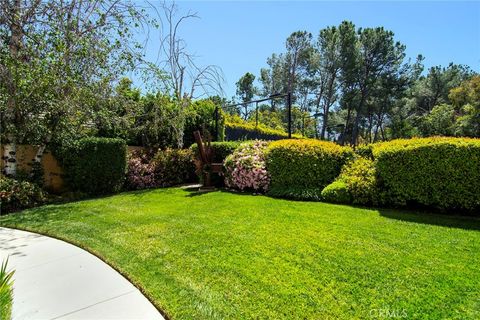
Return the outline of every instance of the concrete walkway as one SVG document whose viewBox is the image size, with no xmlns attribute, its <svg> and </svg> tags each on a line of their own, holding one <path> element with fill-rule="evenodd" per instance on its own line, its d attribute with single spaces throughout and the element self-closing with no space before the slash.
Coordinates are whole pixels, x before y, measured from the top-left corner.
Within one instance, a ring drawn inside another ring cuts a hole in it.
<svg viewBox="0 0 480 320">
<path fill-rule="evenodd" d="M 132 319 L 164 319 L 156 309 L 131 283 L 109 266 L 93 255 L 77 247 L 62 241 L 28 232 L 4 228 L 0 228 L 0 262 L 9 256 L 9 269 L 15 269 L 14 282 L 14 298 L 12 310 L 12 320 L 29 319 Z"/>
</svg>

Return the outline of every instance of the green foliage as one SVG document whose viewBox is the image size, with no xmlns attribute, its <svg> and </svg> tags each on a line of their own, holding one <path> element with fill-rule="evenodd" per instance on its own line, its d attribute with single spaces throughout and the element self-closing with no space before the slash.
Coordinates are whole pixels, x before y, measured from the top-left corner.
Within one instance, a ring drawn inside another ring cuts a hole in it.
<svg viewBox="0 0 480 320">
<path fill-rule="evenodd" d="M 196 176 L 195 173 L 194 152 L 190 149 L 167 149 L 163 150 L 159 150 L 154 156 L 151 162 L 153 164 L 155 181 L 156 185 L 160 187 L 166 187 L 194 181 Z"/>
<path fill-rule="evenodd" d="M 62 158 L 63 167 L 65 172 L 65 179 L 67 183 L 72 190 L 86 193 L 92 195 L 102 195 L 120 191 L 123 185 L 126 169 L 126 155 L 127 151 L 125 141 L 121 139 L 111 138 L 84 138 L 66 149 Z"/>
<path fill-rule="evenodd" d="M 321 193 L 322 200 L 327 202 L 338 203 L 343 203 L 348 204 L 352 202 L 352 199 L 347 185 L 344 181 L 340 180 L 336 180 L 324 188 Z"/>
<path fill-rule="evenodd" d="M 79 134 L 99 127 L 100 134 L 122 134 L 119 129 L 126 126 L 114 125 L 119 118 L 115 111 L 123 108 L 110 105 L 113 92 L 112 84 L 119 76 L 133 69 L 142 49 L 132 36 L 140 25 L 145 28 L 149 23 L 147 13 L 133 3 L 107 0 L 84 5 L 80 2 L 40 1 L 25 3 L 17 2 L 13 3 L 1 2 L 0 22 L 0 42 L 11 46 L 2 45 L 0 49 L 0 61 L 2 61 L 2 71 L 0 75 L 0 108 L 2 133 L 16 143 L 48 144 L 71 133 Z"/>
<path fill-rule="evenodd" d="M 451 64 L 447 67 L 434 66 L 430 68 L 425 76 L 420 76 L 412 81 L 405 95 L 390 112 L 391 123 L 388 129 L 388 135 L 392 138 L 407 138 L 417 136 L 425 137 L 439 135 L 480 137 L 480 131 L 476 131 L 479 117 L 476 123 L 474 110 L 464 107 L 475 99 L 475 88 L 480 88 L 475 82 L 480 83 L 478 76 L 472 76 L 473 72 L 466 66 Z"/>
<path fill-rule="evenodd" d="M 41 162 L 37 161 L 35 161 L 31 164 L 30 181 L 33 183 L 37 185 L 42 188 L 43 188 L 44 184 L 44 173 L 45 173 Z"/>
<path fill-rule="evenodd" d="M 361 157 L 374 160 L 373 159 L 373 144 L 368 144 L 364 145 L 356 146 L 355 153 Z"/>
<path fill-rule="evenodd" d="M 374 145 L 373 154 L 375 158 L 380 187 L 385 193 L 385 200 L 387 204 L 396 205 L 420 205 L 444 210 L 451 209 L 463 210 L 478 213 L 480 208 L 480 140 L 465 138 L 448 138 L 435 137 L 405 140 L 401 139 Z"/>
<path fill-rule="evenodd" d="M 210 146 L 213 150 L 213 162 L 218 163 L 222 163 L 228 155 L 232 154 L 238 146 L 244 142 L 245 141 L 226 141 L 222 142 L 211 142 Z M 197 144 L 196 143 L 190 146 L 196 156 L 199 157 Z"/>
<path fill-rule="evenodd" d="M 267 151 L 267 169 L 271 177 L 271 182 L 268 194 L 275 196 L 281 196 L 298 199 L 320 200 L 323 188 L 334 180 L 339 174 L 343 165 L 353 156 L 353 151 L 347 147 L 342 147 L 331 142 L 312 140 L 292 140 L 282 140 L 271 143 Z"/>
<path fill-rule="evenodd" d="M 360 157 L 351 162 L 347 163 L 343 168 L 338 180 L 344 182 L 354 204 L 376 204 L 377 202 L 379 191 L 377 187 L 376 171 L 375 164 L 372 160 L 363 158 Z"/>
<path fill-rule="evenodd" d="M 269 110 L 272 107 L 263 105 L 259 106 L 258 117 L 258 123 L 265 127 L 280 131 L 285 132 L 285 127 L 284 114 L 281 112 Z M 249 117 L 248 122 L 252 123 L 256 123 L 257 115 L 253 111 Z"/>
<path fill-rule="evenodd" d="M 464 82 L 458 87 L 450 90 L 449 98 L 453 105 L 458 116 L 455 125 L 456 135 L 474 137 L 480 137 L 480 76 L 476 75 L 469 80 Z"/>
<path fill-rule="evenodd" d="M 420 130 L 423 136 L 434 136 L 438 135 L 447 136 L 453 136 L 455 131 L 455 108 L 451 105 L 446 104 L 442 104 L 434 107 L 432 109 L 427 115 L 421 118 L 420 126 Z"/>
<path fill-rule="evenodd" d="M 170 97 L 160 93 L 155 94 L 148 94 L 141 99 L 141 108 L 135 122 L 135 132 L 137 144 L 149 148 L 163 148 L 172 147 L 179 148 L 183 147 L 185 123 L 186 119 L 186 106 Z"/>
<path fill-rule="evenodd" d="M 13 279 L 14 271 L 7 271 L 8 257 L 2 264 L 0 268 L 0 319 L 5 320 L 11 320 L 11 309 L 13 301 Z"/>
<path fill-rule="evenodd" d="M 0 214 L 4 214 L 40 205 L 46 202 L 46 194 L 39 186 L 27 181 L 20 181 L 9 178 L 2 175 L 0 178 Z"/>
<path fill-rule="evenodd" d="M 253 83 L 255 79 L 254 75 L 248 72 L 247 72 L 240 78 L 236 84 L 237 88 L 236 92 L 243 102 L 246 102 L 251 101 L 256 92 L 256 90 Z"/>
<path fill-rule="evenodd" d="M 192 145 L 195 141 L 193 132 L 197 130 L 203 132 L 207 131 L 212 137 L 212 139 L 215 139 L 216 130 L 215 125 L 215 112 L 216 106 L 214 102 L 209 99 L 200 100 L 190 103 L 186 111 L 186 116 L 184 134 L 184 146 L 187 147 Z M 219 133 L 221 133 L 223 125 L 221 119 L 223 118 L 221 112 L 221 108 L 218 108 L 219 116 L 218 114 L 219 124 Z"/>
<path fill-rule="evenodd" d="M 322 196 L 325 196 L 324 200 L 340 203 L 349 203 L 366 205 L 377 204 L 379 197 L 379 190 L 377 184 L 375 163 L 370 159 L 359 157 L 345 164 L 338 178 L 331 184 L 322 191 Z M 344 193 L 348 195 L 347 197 Z"/>
<path fill-rule="evenodd" d="M 370 159 L 359 157 L 345 164 L 339 176 L 334 182 L 327 186 L 322 191 L 322 199 L 328 202 L 341 203 L 349 203 L 366 205 L 377 204 L 379 197 L 379 190 L 377 184 L 375 163 Z M 369 150 L 368 148 L 364 148 L 364 150 Z"/>
</svg>

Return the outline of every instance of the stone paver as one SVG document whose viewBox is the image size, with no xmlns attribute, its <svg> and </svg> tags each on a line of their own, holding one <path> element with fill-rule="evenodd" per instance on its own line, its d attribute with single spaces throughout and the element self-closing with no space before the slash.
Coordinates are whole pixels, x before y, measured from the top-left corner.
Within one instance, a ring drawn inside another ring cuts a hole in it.
<svg viewBox="0 0 480 320">
<path fill-rule="evenodd" d="M 14 282 L 14 299 L 12 309 L 12 320 L 35 319 L 142 319 L 164 319 L 156 308 L 143 296 L 141 292 L 115 270 L 93 255 L 75 246 L 59 240 L 28 232 L 0 227 L 0 262 L 9 257 L 9 269 L 15 269 Z"/>
</svg>

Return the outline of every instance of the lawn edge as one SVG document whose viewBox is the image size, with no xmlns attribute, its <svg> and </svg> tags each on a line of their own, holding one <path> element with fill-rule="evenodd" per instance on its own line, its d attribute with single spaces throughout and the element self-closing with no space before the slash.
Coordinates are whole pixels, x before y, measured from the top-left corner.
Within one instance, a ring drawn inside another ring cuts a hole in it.
<svg viewBox="0 0 480 320">
<path fill-rule="evenodd" d="M 165 320 L 171 320 L 170 316 L 158 305 L 142 287 L 138 285 L 124 272 L 117 267 L 106 261 L 104 257 L 99 254 L 86 246 L 82 244 L 74 242 L 68 239 L 64 238 L 60 236 L 52 235 L 44 232 L 40 232 L 28 228 L 16 227 L 5 226 L 0 224 L 0 227 L 10 229 L 24 231 L 37 234 L 55 239 L 61 241 L 65 242 L 86 251 L 99 259 L 104 263 L 108 265 L 135 287 L 139 290 L 142 294 L 159 312 L 163 316 Z"/>
</svg>

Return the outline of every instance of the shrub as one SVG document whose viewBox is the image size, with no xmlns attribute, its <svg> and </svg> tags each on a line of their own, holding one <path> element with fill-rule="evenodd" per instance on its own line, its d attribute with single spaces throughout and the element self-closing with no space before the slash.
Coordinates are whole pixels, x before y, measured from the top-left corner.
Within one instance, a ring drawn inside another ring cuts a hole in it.
<svg viewBox="0 0 480 320">
<path fill-rule="evenodd" d="M 235 150 L 237 148 L 242 144 L 242 141 L 227 141 L 223 142 L 211 142 L 211 144 L 210 145 L 213 151 L 213 162 L 220 163 L 222 163 L 228 155 L 232 154 Z M 195 142 L 190 148 L 196 156 L 199 159 L 199 155 L 198 146 Z"/>
<path fill-rule="evenodd" d="M 225 159 L 225 183 L 227 187 L 243 190 L 248 189 L 256 191 L 265 191 L 268 189 L 269 181 L 269 177 L 266 169 L 265 156 L 265 151 L 268 145 L 266 141 L 256 141 L 243 143 L 236 151 Z"/>
<path fill-rule="evenodd" d="M 320 200 L 323 188 L 330 183 L 338 176 L 343 165 L 349 159 L 353 157 L 353 151 L 347 147 L 342 147 L 334 143 L 330 142 L 306 139 L 296 140 L 291 139 L 289 140 L 282 140 L 271 143 L 267 151 L 267 169 L 271 178 L 271 182 L 269 190 L 270 195 L 275 196 L 309 200 Z"/>
<path fill-rule="evenodd" d="M 341 180 L 336 180 L 324 188 L 321 193 L 322 199 L 328 202 L 339 203 L 351 203 L 352 199 L 346 183 Z"/>
<path fill-rule="evenodd" d="M 132 190 L 171 186 L 193 181 L 195 177 L 195 173 L 194 154 L 192 150 L 188 149 L 168 149 L 164 150 L 159 150 L 153 155 L 147 152 L 135 152 L 129 157 L 126 178 L 126 188 Z"/>
<path fill-rule="evenodd" d="M 155 175 L 154 171 L 154 166 L 151 162 L 151 157 L 146 152 L 138 151 L 131 154 L 128 159 L 126 179 L 125 184 L 127 189 L 132 190 L 152 188 L 156 187 Z"/>
<path fill-rule="evenodd" d="M 31 182 L 25 181 L 19 181 L 2 176 L 0 176 L 0 213 L 2 214 L 40 205 L 46 202 L 46 195 L 42 189 Z"/>
<path fill-rule="evenodd" d="M 247 122 L 230 122 L 226 121 L 225 124 L 225 138 L 228 140 L 251 140 L 255 139 L 270 140 L 277 140 L 284 139 L 288 137 L 288 133 L 284 131 L 270 128 L 262 124 L 256 125 L 255 123 Z M 291 136 L 298 139 L 303 138 L 301 135 L 295 134 Z"/>
<path fill-rule="evenodd" d="M 152 163 L 154 167 L 154 177 L 157 186 L 162 187 L 171 186 L 193 181 L 195 177 L 195 171 L 194 154 L 192 150 L 188 149 L 167 149 L 165 150 L 159 150 L 152 159 Z"/>
<path fill-rule="evenodd" d="M 373 160 L 373 148 L 374 144 L 369 144 L 365 145 L 361 145 L 356 148 L 355 151 L 356 154 L 364 158 L 370 159 Z"/>
<path fill-rule="evenodd" d="M 334 182 L 323 189 L 322 196 L 325 201 L 339 203 L 370 204 L 377 204 L 379 198 L 377 184 L 375 164 L 372 160 L 360 157 L 350 162 L 343 167 L 340 175 Z"/>
<path fill-rule="evenodd" d="M 121 191 L 124 182 L 126 169 L 126 155 L 127 151 L 125 141 L 121 139 L 109 138 L 83 138 L 68 148 L 63 157 L 63 162 L 66 181 L 72 190 L 84 192 L 91 195 L 98 195 Z"/>
<path fill-rule="evenodd" d="M 263 126 L 255 126 L 255 124 L 249 123 L 237 123 L 225 122 L 225 135 L 226 139 L 233 140 L 249 140 L 254 139 L 277 140 L 286 138 L 289 135 L 283 131 L 271 129 Z"/>
<path fill-rule="evenodd" d="M 402 139 L 374 145 L 373 154 L 375 158 L 380 187 L 385 191 L 385 199 L 388 204 L 404 206 L 408 204 L 426 206 L 443 210 L 454 209 L 479 212 L 480 206 L 480 139 L 432 137 L 434 138 L 411 139 L 407 140 Z"/>
</svg>

